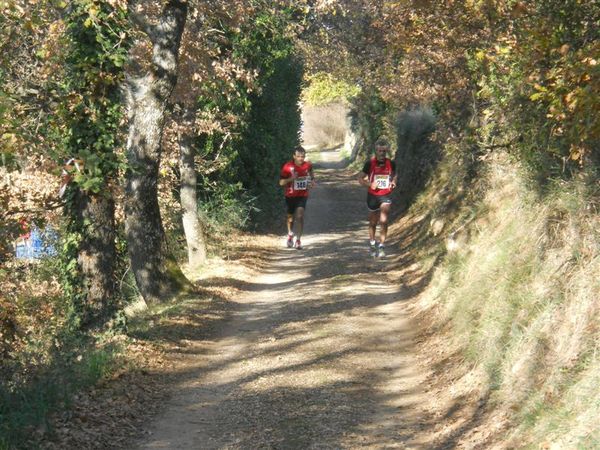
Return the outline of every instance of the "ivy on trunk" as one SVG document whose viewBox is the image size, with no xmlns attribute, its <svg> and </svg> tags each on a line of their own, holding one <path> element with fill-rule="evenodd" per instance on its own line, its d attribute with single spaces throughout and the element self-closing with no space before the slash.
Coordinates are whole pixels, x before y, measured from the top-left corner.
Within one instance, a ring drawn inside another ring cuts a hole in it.
<svg viewBox="0 0 600 450">
<path fill-rule="evenodd" d="M 127 53 L 126 10 L 100 1 L 78 1 L 73 2 L 66 11 L 65 19 L 66 59 L 65 81 L 62 86 L 63 98 L 60 110 L 64 123 L 64 146 L 56 159 L 70 159 L 74 163 L 66 166 L 71 182 L 66 192 L 65 201 L 66 232 L 63 249 L 63 283 L 65 291 L 73 303 L 72 318 L 74 326 L 82 328 L 100 328 L 112 317 L 118 308 L 115 279 L 116 255 L 115 239 L 116 235 L 114 202 L 112 188 L 116 183 L 120 164 L 116 152 L 118 131 L 121 118 L 121 98 L 117 82 L 122 76 L 122 63 Z"/>
<path fill-rule="evenodd" d="M 145 29 L 152 43 L 153 51 L 151 70 L 142 76 L 130 79 L 127 85 L 129 128 L 127 151 L 129 165 L 126 182 L 125 227 L 132 270 L 140 293 L 148 303 L 159 302 L 171 296 L 188 283 L 167 247 L 158 201 L 158 173 L 162 148 L 162 137 L 168 101 L 177 80 L 178 55 L 187 15 L 187 5 L 185 1 L 171 0 L 165 5 L 157 25 Z"/>
</svg>

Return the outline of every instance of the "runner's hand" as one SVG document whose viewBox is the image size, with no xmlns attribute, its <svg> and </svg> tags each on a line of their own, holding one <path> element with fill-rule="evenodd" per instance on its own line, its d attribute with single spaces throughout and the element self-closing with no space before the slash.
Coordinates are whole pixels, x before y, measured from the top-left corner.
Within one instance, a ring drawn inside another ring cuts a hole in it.
<svg viewBox="0 0 600 450">
<path fill-rule="evenodd" d="M 374 181 L 373 181 L 370 186 L 371 189 L 374 190 L 378 190 L 377 183 Z"/>
</svg>

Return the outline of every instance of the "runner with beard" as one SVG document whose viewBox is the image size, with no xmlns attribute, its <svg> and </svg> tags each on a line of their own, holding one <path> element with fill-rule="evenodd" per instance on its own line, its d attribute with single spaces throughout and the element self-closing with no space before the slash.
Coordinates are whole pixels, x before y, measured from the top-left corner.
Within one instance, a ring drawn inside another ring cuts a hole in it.
<svg viewBox="0 0 600 450">
<path fill-rule="evenodd" d="M 391 194 L 397 183 L 396 165 L 394 161 L 387 157 L 387 154 L 390 149 L 389 142 L 384 138 L 379 138 L 375 144 L 375 156 L 371 158 L 365 163 L 361 172 L 358 177 L 358 182 L 362 185 L 368 187 L 367 200 L 367 205 L 369 212 L 369 225 L 368 229 L 369 233 L 369 247 L 371 256 L 385 257 L 385 242 L 387 234 L 388 220 L 392 202 Z M 380 228 L 379 243 L 376 240 L 376 230 L 378 223 Z"/>
</svg>

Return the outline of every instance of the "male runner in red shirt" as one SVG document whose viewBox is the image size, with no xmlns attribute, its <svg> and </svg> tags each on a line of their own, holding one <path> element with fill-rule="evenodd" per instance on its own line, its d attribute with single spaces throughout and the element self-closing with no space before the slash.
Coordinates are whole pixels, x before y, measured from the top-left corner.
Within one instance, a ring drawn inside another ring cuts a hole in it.
<svg viewBox="0 0 600 450">
<path fill-rule="evenodd" d="M 368 187 L 367 204 L 369 211 L 369 243 L 371 255 L 381 257 L 385 256 L 385 249 L 384 244 L 386 239 L 388 224 L 388 218 L 392 203 L 391 194 L 397 183 L 396 163 L 387 157 L 387 153 L 390 149 L 389 142 L 383 138 L 379 138 L 375 144 L 375 156 L 366 162 L 361 172 L 358 177 L 358 182 L 362 185 Z M 376 242 L 376 229 L 378 222 L 380 226 L 380 241 L 378 246 Z"/>
<path fill-rule="evenodd" d="M 287 224 L 288 234 L 286 244 L 290 248 L 294 246 L 294 224 L 296 224 L 296 235 L 295 248 L 299 250 L 302 248 L 301 239 L 303 228 L 304 213 L 309 192 L 314 185 L 314 176 L 312 164 L 308 161 L 305 161 L 306 155 L 305 149 L 301 146 L 294 148 L 293 160 L 284 164 L 281 170 L 280 175 L 279 185 L 284 187 L 284 192 L 287 208 Z"/>
</svg>

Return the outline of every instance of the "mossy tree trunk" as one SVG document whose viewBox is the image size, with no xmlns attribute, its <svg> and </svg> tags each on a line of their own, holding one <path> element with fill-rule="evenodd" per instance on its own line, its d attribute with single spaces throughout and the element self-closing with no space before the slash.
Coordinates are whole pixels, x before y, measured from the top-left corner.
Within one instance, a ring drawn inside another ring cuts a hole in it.
<svg viewBox="0 0 600 450">
<path fill-rule="evenodd" d="M 62 78 L 55 85 L 61 96 L 61 106 L 57 108 L 56 121 L 49 122 L 57 135 L 64 137 L 64 141 L 53 149 L 55 158 L 64 163 L 65 199 L 65 229 L 62 237 L 60 269 L 63 291 L 72 301 L 71 318 L 72 326 L 84 329 L 102 329 L 118 310 L 119 298 L 117 294 L 115 268 L 117 264 L 115 210 L 112 186 L 116 185 L 120 164 L 115 149 L 118 145 L 120 123 L 122 118 L 122 99 L 118 85 L 123 76 L 122 63 L 128 52 L 129 44 L 126 11 L 118 5 L 102 2 L 94 3 L 93 9 L 88 1 L 74 0 L 66 10 L 64 35 L 65 51 L 65 71 Z"/>
<path fill-rule="evenodd" d="M 74 213 L 77 217 L 77 221 L 81 224 L 82 236 L 77 259 L 82 285 L 82 291 L 85 295 L 82 304 L 78 306 L 81 327 L 85 329 L 102 325 L 113 316 L 118 307 L 115 279 L 116 252 L 115 243 L 116 234 L 114 217 L 115 213 L 115 206 L 111 195 L 106 193 L 96 194 L 87 193 L 77 188 L 74 198 Z"/>
<path fill-rule="evenodd" d="M 187 2 L 172 0 L 165 5 L 158 24 L 147 31 L 153 46 L 152 68 L 149 73 L 131 80 L 127 85 L 129 122 L 129 131 L 127 147 L 129 166 L 126 183 L 125 224 L 128 247 L 132 269 L 141 295 L 148 303 L 159 302 L 171 296 L 185 284 L 186 280 L 168 249 L 159 209 L 158 196 L 158 173 L 161 156 L 163 128 L 168 100 L 174 88 L 177 78 L 178 54 L 187 14 Z"/>
</svg>

